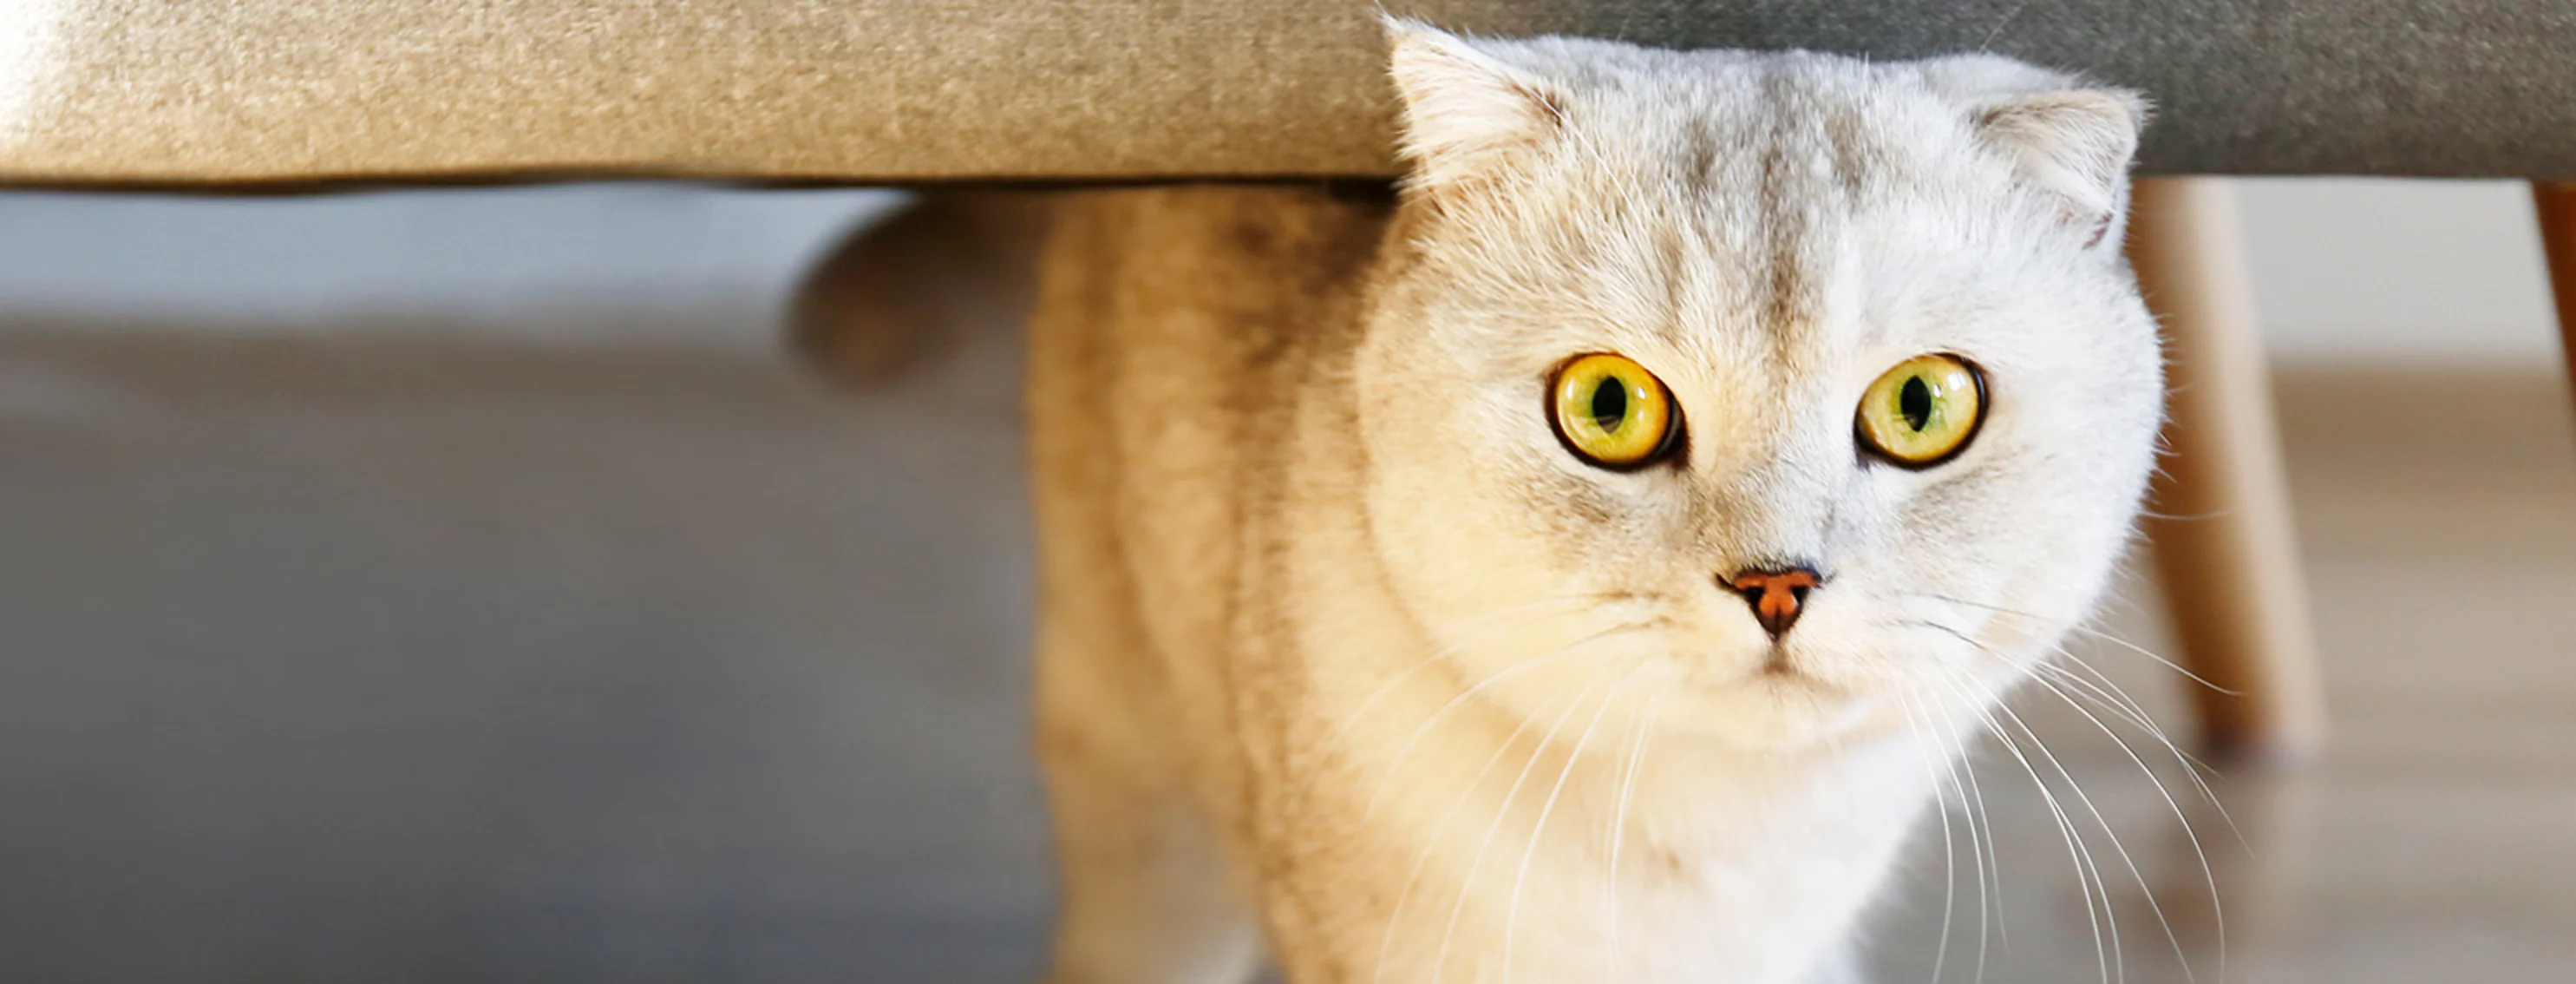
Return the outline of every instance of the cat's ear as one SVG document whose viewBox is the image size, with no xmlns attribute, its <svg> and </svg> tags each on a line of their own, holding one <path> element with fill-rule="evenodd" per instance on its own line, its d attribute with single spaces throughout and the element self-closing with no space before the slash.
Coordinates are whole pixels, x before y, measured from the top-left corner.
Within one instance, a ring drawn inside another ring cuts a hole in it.
<svg viewBox="0 0 2576 984">
<path fill-rule="evenodd" d="M 1499 172 L 1513 156 L 1545 141 L 1560 125 L 1559 111 L 1542 81 L 1479 50 L 1464 39 L 1417 22 L 1390 17 L 1384 21 L 1390 47 L 1391 74 L 1402 105 L 1401 154 L 1409 167 L 1407 188 L 1433 192 L 1456 187 Z"/>
<path fill-rule="evenodd" d="M 2120 246 L 2128 211 L 2129 172 L 2150 107 L 2138 93 L 2116 89 L 2071 89 L 2018 95 L 1985 103 L 1976 110 L 1980 138 L 2013 160 L 2025 180 L 2064 202 L 2064 221 L 2086 233 L 2085 247 Z"/>
</svg>

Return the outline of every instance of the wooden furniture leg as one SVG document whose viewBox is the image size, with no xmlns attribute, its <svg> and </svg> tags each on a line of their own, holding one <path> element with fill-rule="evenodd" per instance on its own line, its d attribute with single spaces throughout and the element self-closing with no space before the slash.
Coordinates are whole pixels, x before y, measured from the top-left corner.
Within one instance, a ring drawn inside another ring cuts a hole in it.
<svg viewBox="0 0 2576 984">
<path fill-rule="evenodd" d="M 2130 254 L 2146 298 L 2167 331 L 2170 373 L 2169 421 L 2164 435 L 2170 451 L 2153 490 L 2154 513 L 2147 522 L 2186 667 L 2215 687 L 2190 684 L 2200 713 L 2202 742 L 2213 755 L 2251 764 L 2294 764 L 2320 750 L 2326 729 L 2321 687 L 2269 388 L 2232 189 L 2216 178 L 2141 179 L 2136 188 Z"/>
<path fill-rule="evenodd" d="M 2576 386 L 2576 182 L 2533 182 L 2533 192 L 2546 263 L 2554 294 L 2562 343 L 2562 352 L 2567 362 L 2571 386 Z"/>
</svg>

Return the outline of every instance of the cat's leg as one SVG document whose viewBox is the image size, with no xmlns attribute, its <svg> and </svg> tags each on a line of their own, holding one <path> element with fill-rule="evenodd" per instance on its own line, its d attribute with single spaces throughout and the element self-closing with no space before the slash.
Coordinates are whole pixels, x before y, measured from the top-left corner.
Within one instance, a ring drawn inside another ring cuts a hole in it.
<svg viewBox="0 0 2576 984">
<path fill-rule="evenodd" d="M 1130 264 L 1199 254 L 1186 244 L 1161 242 L 1127 227 L 1158 193 L 1103 192 L 1063 195 L 1030 323 L 1028 399 L 1032 497 L 1037 519 L 1039 596 L 1035 739 L 1053 816 L 1060 894 L 1051 984 L 1240 984 L 1258 961 L 1258 936 L 1250 908 L 1233 892 L 1220 834 L 1197 809 L 1189 746 L 1222 738 L 1185 727 L 1173 672 L 1144 624 L 1123 516 L 1136 486 L 1121 483 L 1117 385 L 1129 370 L 1121 356 L 1135 347 L 1119 332 L 1168 315 L 1120 306 L 1141 277 Z"/>
<path fill-rule="evenodd" d="M 1040 749 L 1055 827 L 1061 894 L 1050 984 L 1242 984 L 1259 964 L 1259 938 L 1251 912 L 1229 883 L 1222 844 L 1142 725 L 1133 702 L 1102 700 L 1100 692 L 1063 678 L 1081 672 L 1058 659 L 1044 659 L 1054 664 L 1041 672 Z"/>
</svg>

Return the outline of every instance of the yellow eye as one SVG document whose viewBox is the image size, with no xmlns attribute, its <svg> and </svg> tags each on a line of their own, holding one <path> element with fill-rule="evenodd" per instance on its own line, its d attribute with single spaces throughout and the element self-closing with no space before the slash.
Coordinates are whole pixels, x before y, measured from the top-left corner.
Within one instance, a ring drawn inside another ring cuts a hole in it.
<svg viewBox="0 0 2576 984">
<path fill-rule="evenodd" d="M 1637 362 L 1613 354 L 1590 354 L 1573 359 L 1558 370 L 1551 388 L 1550 411 L 1559 437 L 1579 458 L 1603 468 L 1620 469 L 1639 467 L 1672 448 L 1678 428 L 1671 397 L 1661 382 Z"/>
<path fill-rule="evenodd" d="M 1877 379 L 1863 397 L 1857 417 L 1858 435 L 1865 446 L 1901 467 L 1922 468 L 1941 463 L 1960 452 L 1979 429 L 1985 413 L 1986 394 L 1982 374 L 1970 363 L 1949 355 L 1924 355 L 1903 362 Z"/>
</svg>

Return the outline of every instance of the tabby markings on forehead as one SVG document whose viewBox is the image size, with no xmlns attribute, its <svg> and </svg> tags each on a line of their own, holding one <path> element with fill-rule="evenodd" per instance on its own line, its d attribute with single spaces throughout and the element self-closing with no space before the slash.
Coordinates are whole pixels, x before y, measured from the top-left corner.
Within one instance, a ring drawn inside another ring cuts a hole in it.
<svg viewBox="0 0 2576 984">
<path fill-rule="evenodd" d="M 1821 291 L 1801 262 L 1814 231 L 1810 222 L 1818 182 L 1811 163 L 1792 150 L 1798 145 L 1799 113 L 1777 112 L 1772 114 L 1761 158 L 1759 218 L 1768 272 L 1768 294 L 1764 301 L 1765 326 L 1771 330 L 1779 356 L 1786 362 L 1791 355 L 1790 327 L 1807 322 L 1817 305 Z M 1797 96 L 1795 79 L 1776 70 L 1765 79 L 1764 88 L 1772 107 L 1786 106 Z"/>
</svg>

